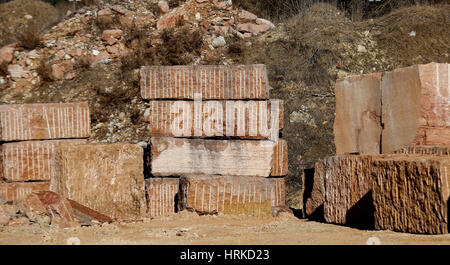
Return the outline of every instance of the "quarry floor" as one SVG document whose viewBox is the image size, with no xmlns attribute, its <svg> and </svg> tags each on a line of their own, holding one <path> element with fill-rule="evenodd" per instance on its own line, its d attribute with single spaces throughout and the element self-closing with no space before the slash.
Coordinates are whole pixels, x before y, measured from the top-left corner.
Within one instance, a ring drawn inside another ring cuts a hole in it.
<svg viewBox="0 0 450 265">
<path fill-rule="evenodd" d="M 194 213 L 183 212 L 162 217 L 131 223 L 115 223 L 64 229 L 49 227 L 41 227 L 37 224 L 0 227 L 0 244 L 46 244 L 67 244 L 68 239 L 74 237 L 78 238 L 81 244 L 93 245 L 98 244 L 118 244 L 122 245 L 143 244 L 163 244 L 223 244 L 227 245 L 240 244 L 254 244 L 258 245 L 273 244 L 290 244 L 297 245 L 306 244 L 310 245 L 331 244 L 337 244 L 366 245 L 369 238 L 378 238 L 380 244 L 396 245 L 401 244 L 450 244 L 450 234 L 442 235 L 418 235 L 385 231 L 365 231 L 342 226 L 315 222 L 297 218 L 287 213 L 281 213 L 279 217 L 272 217 L 264 219 L 254 217 L 237 215 L 200 216 Z"/>
</svg>

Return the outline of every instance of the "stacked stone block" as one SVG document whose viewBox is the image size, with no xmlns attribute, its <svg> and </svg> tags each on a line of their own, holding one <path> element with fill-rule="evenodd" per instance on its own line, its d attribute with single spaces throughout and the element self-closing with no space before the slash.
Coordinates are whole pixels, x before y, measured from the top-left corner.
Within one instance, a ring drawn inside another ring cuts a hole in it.
<svg viewBox="0 0 450 265">
<path fill-rule="evenodd" d="M 141 68 L 141 96 L 151 101 L 145 118 L 149 124 L 150 142 L 149 162 L 150 178 L 146 183 L 147 193 L 148 215 L 152 217 L 178 210 L 186 209 L 203 213 L 244 213 L 256 215 L 270 215 L 272 206 L 284 206 L 284 182 L 282 178 L 275 181 L 274 177 L 281 177 L 287 175 L 287 146 L 284 139 L 278 139 L 279 131 L 283 126 L 283 101 L 269 98 L 269 88 L 265 65 L 250 65 L 210 66 L 145 66 Z M 175 200 L 172 188 L 178 184 L 179 188 Z M 170 204 L 177 200 L 177 205 Z M 180 178 L 177 183 L 174 178 Z"/>
<path fill-rule="evenodd" d="M 85 142 L 90 132 L 90 124 L 89 109 L 87 103 L 81 103 L 18 104 L 0 105 L 0 139 L 2 143 L 0 158 L 1 163 L 0 196 L 13 201 L 20 201 L 33 191 L 38 190 L 48 190 L 53 166 L 51 162 L 55 154 L 55 150 L 58 146 L 66 144 L 80 144 Z"/>
</svg>

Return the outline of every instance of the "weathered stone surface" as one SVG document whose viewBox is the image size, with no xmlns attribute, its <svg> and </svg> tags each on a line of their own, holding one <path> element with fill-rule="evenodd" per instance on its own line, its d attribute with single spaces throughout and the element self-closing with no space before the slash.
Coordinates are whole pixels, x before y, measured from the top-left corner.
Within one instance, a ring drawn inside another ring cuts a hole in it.
<svg viewBox="0 0 450 265">
<path fill-rule="evenodd" d="M 26 198 L 27 195 L 34 191 L 49 190 L 50 184 L 49 182 L 24 182 L 8 183 L 4 182 L 0 184 L 0 196 L 6 199 L 11 200 L 15 203 Z"/>
<path fill-rule="evenodd" d="M 450 145 L 429 145 L 427 146 L 419 145 L 411 146 L 409 146 L 396 151 L 395 152 L 395 153 L 402 154 L 415 154 L 434 155 L 450 155 Z"/>
<path fill-rule="evenodd" d="M 7 141 L 34 140 L 49 139 L 72 138 L 84 138 L 89 136 L 90 132 L 90 117 L 88 104 L 85 102 L 81 103 L 60 103 L 38 104 L 20 104 L 0 105 L 1 138 L 0 140 Z"/>
<path fill-rule="evenodd" d="M 272 162 L 272 171 L 270 175 L 273 176 L 283 176 L 287 175 L 288 171 L 288 154 L 287 141 L 283 139 L 279 139 L 275 146 L 274 145 L 274 150 Z"/>
<path fill-rule="evenodd" d="M 258 178 L 234 176 L 191 176 L 189 177 L 181 177 L 180 182 L 179 209 L 182 210 L 186 209 L 205 214 L 223 213 L 230 214 L 239 214 L 243 213 L 251 215 L 262 216 L 268 216 L 272 215 L 272 207 L 281 207 L 285 206 L 285 188 L 284 179 L 280 178 Z"/>
<path fill-rule="evenodd" d="M 51 176 L 52 166 L 51 162 L 54 156 L 55 146 L 67 144 L 79 144 L 87 142 L 83 139 L 78 139 L 74 140 L 58 140 L 36 141 L 27 141 L 2 144 L 1 153 L 2 174 L 3 178 L 9 181 L 50 180 Z"/>
<path fill-rule="evenodd" d="M 146 209 L 144 175 L 143 177 L 143 150 L 139 145 L 123 143 L 115 144 L 100 144 L 62 145 L 57 148 L 54 163 L 55 170 L 51 179 L 51 190 L 112 218 L 120 220 L 140 220 L 145 214 Z"/>
<path fill-rule="evenodd" d="M 323 211 L 325 191 L 324 181 L 325 177 L 325 164 L 324 160 L 320 160 L 315 163 L 314 173 L 313 178 L 310 184 L 312 186 L 310 193 L 306 199 L 304 212 L 305 212 L 307 217 L 311 219 L 315 219 L 322 220 L 323 218 Z M 307 187 L 302 186 L 304 190 Z M 306 178 L 306 174 L 302 177 Z M 303 181 L 306 183 L 306 180 Z"/>
<path fill-rule="evenodd" d="M 265 99 L 269 98 L 269 91 L 267 74 L 265 65 L 233 65 L 229 66 L 217 65 L 181 66 L 145 66 L 140 69 L 141 82 L 141 94 L 144 99 L 194 99 L 197 94 L 201 94 L 199 99 Z"/>
<path fill-rule="evenodd" d="M 448 233 L 449 221 L 449 215 L 448 211 L 450 179 L 450 159 L 447 157 L 429 156 L 397 155 L 394 157 L 377 159 L 373 161 L 373 170 L 372 174 L 373 186 L 373 198 L 375 209 L 375 229 L 390 230 L 403 232 L 427 234 L 437 234 Z"/>
<path fill-rule="evenodd" d="M 105 41 L 108 45 L 112 45 L 116 43 L 121 37 L 123 33 L 123 31 L 119 29 L 112 29 L 108 30 L 104 30 L 101 37 L 103 41 Z"/>
<path fill-rule="evenodd" d="M 337 80 L 335 88 L 336 106 L 336 117 L 334 123 L 334 131 L 336 151 L 337 154 L 353 153 L 357 152 L 361 154 L 380 154 L 381 122 L 381 83 L 382 73 L 371 74 L 352 76 L 342 79 Z"/>
<path fill-rule="evenodd" d="M 417 65 L 388 72 L 383 75 L 382 84 L 382 120 L 384 124 L 384 128 L 382 134 L 382 153 L 390 153 L 413 144 L 418 145 L 425 145 L 450 144 L 450 109 L 449 64 L 430 63 L 425 65 Z"/>
<path fill-rule="evenodd" d="M 270 100 L 268 101 L 204 101 L 200 102 L 192 101 L 150 101 L 149 116 L 146 118 L 149 123 L 150 136 L 154 137 L 159 136 L 182 137 L 195 137 L 199 138 L 217 136 L 237 137 L 245 139 L 269 139 L 271 130 L 277 131 L 283 127 L 283 101 L 279 100 Z"/>
<path fill-rule="evenodd" d="M 371 191 L 371 162 L 374 156 L 368 155 L 343 155 L 341 156 L 328 157 L 323 160 L 323 174 L 319 170 L 318 174 L 322 174 L 324 185 L 324 217 L 326 222 L 340 224 L 344 224 L 369 228 L 373 228 L 373 207 Z"/>
<path fill-rule="evenodd" d="M 257 176 L 268 177 L 272 170 L 272 165 L 275 143 L 271 141 L 233 140 L 214 140 L 192 139 L 173 138 L 163 137 L 151 137 L 151 173 L 155 176 L 178 176 L 195 174 L 214 175 Z"/>
<path fill-rule="evenodd" d="M 179 187 L 179 178 L 151 178 L 145 180 L 146 184 L 147 198 L 147 207 L 148 205 L 147 213 L 149 217 L 162 216 L 166 214 L 175 212 L 176 202 L 176 198 L 178 193 Z"/>
</svg>

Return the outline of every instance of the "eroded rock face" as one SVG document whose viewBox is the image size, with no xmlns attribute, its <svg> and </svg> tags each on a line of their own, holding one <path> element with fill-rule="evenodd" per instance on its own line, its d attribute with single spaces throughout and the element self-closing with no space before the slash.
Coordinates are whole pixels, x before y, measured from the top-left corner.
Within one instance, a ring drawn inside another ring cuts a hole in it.
<svg viewBox="0 0 450 265">
<path fill-rule="evenodd" d="M 336 150 L 337 154 L 353 153 L 370 154 L 380 154 L 380 140 L 382 127 L 381 124 L 381 73 L 353 76 L 337 80 L 335 88 L 336 104 L 336 117 L 334 123 L 334 130 Z"/>
<path fill-rule="evenodd" d="M 51 180 L 51 190 L 112 218 L 120 220 L 141 220 L 146 213 L 145 188 L 143 170 L 143 150 L 139 145 L 123 143 L 116 144 L 98 144 L 66 145 L 57 147 L 54 163 L 55 172 Z"/>
<path fill-rule="evenodd" d="M 156 176 L 178 176 L 194 174 L 215 175 L 252 176 L 267 177 L 272 173 L 272 165 L 275 143 L 271 141 L 231 140 L 214 140 L 192 139 L 173 138 L 163 137 L 151 137 L 151 173 Z"/>
<path fill-rule="evenodd" d="M 449 72 L 449 64 L 430 63 L 425 65 L 417 65 L 405 68 L 398 69 L 384 74 L 382 84 L 382 119 L 384 126 L 382 134 L 382 153 L 389 153 L 412 144 L 423 145 L 450 144 L 450 103 Z"/>
<path fill-rule="evenodd" d="M 340 156 L 328 157 L 323 160 L 324 191 L 324 217 L 326 222 L 339 224 L 343 224 L 365 228 L 373 228 L 373 213 L 371 173 L 371 160 L 377 156 L 363 155 L 342 155 Z"/>
<path fill-rule="evenodd" d="M 18 104 L 0 105 L 0 112 L 1 134 L 1 140 L 6 141 L 39 140 L 50 139 L 73 138 L 87 138 L 90 134 L 90 117 L 88 104 L 84 102 L 82 103 L 76 103 Z"/>
<path fill-rule="evenodd" d="M 52 169 L 52 160 L 54 157 L 55 148 L 59 145 L 70 144 L 77 144 L 86 143 L 86 140 L 82 139 L 75 140 L 58 140 L 36 141 L 30 141 L 7 143 L 3 144 L 1 150 L 2 159 L 0 160 L 1 164 L 3 178 L 9 181 L 31 181 L 29 180 L 37 181 L 50 181 Z"/>
<path fill-rule="evenodd" d="M 180 206 L 180 210 L 187 209 L 203 214 L 214 214 L 218 212 L 232 214 L 241 214 L 241 213 L 258 216 L 272 216 L 272 207 L 281 207 L 285 206 L 285 192 L 284 179 L 280 178 L 254 178 L 234 176 L 190 176 L 190 177 L 180 177 L 180 194 L 179 198 Z"/>
<path fill-rule="evenodd" d="M 141 80 L 141 94 L 144 99 L 194 99 L 197 93 L 201 99 L 267 99 L 269 95 L 268 81 L 265 65 L 234 65 L 230 66 L 214 65 L 206 65 L 204 66 L 146 66 L 142 67 L 140 72 Z"/>
<path fill-rule="evenodd" d="M 175 212 L 176 203 L 179 187 L 179 178 L 150 178 L 145 180 L 146 185 L 147 197 L 147 207 L 148 205 L 147 213 L 149 217 L 162 216 L 166 214 Z"/>
<path fill-rule="evenodd" d="M 390 230 L 403 232 L 427 234 L 439 234 L 448 233 L 449 215 L 448 211 L 450 179 L 450 158 L 444 157 L 417 155 L 396 155 L 398 156 L 374 160 L 372 164 L 373 194 L 373 200 L 375 208 L 375 229 Z"/>
</svg>

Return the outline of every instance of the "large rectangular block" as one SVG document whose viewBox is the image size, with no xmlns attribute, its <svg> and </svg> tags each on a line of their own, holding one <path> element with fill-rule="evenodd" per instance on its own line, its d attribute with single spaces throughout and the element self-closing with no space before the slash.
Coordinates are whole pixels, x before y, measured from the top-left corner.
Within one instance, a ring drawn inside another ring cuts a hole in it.
<svg viewBox="0 0 450 265">
<path fill-rule="evenodd" d="M 274 151 L 277 146 L 276 142 L 263 140 L 259 141 L 245 140 L 215 140 L 193 139 L 174 138 L 164 137 L 151 137 L 151 173 L 155 176 L 179 176 L 196 174 L 207 175 L 259 176 L 264 177 L 268 177 L 274 169 Z"/>
<path fill-rule="evenodd" d="M 414 145 L 403 148 L 399 149 L 400 150 L 395 151 L 395 153 L 402 154 L 414 154 L 435 155 L 450 155 L 450 145 Z"/>
<path fill-rule="evenodd" d="M 141 81 L 140 79 L 141 94 L 144 99 L 194 99 L 197 93 L 200 99 L 265 99 L 269 98 L 269 91 L 267 74 L 265 65 L 259 64 L 254 65 L 231 65 L 227 66 L 221 65 L 176 66 L 143 66 L 140 71 Z"/>
<path fill-rule="evenodd" d="M 14 183 L 0 182 L 0 196 L 6 199 L 11 200 L 15 203 L 24 199 L 30 194 L 34 191 L 40 191 L 49 190 L 50 186 L 50 182 L 16 182 Z"/>
<path fill-rule="evenodd" d="M 336 117 L 334 123 L 334 131 L 336 150 L 337 154 L 353 153 L 370 154 L 380 154 L 380 140 L 382 127 L 381 124 L 381 83 L 382 73 L 371 74 L 352 76 L 337 80 L 335 86 L 336 108 Z"/>
<path fill-rule="evenodd" d="M 235 137 L 251 139 L 269 139 L 271 130 L 279 131 L 283 126 L 283 100 L 270 100 L 268 101 L 159 101 L 151 101 L 150 104 L 148 117 L 150 136 L 155 137 L 161 136 L 180 137 L 194 137 L 198 138 L 209 137 Z"/>
<path fill-rule="evenodd" d="M 67 144 L 81 144 L 87 141 L 83 139 L 77 139 L 75 140 L 58 140 L 36 141 L 29 141 L 9 143 L 3 144 L 1 149 L 2 167 L 2 172 L 3 178 L 9 181 L 50 180 L 51 176 L 52 166 L 51 162 L 54 156 L 56 146 Z"/>
<path fill-rule="evenodd" d="M 59 103 L 37 104 L 20 104 L 0 105 L 0 120 L 1 126 L 0 140 L 5 141 L 39 140 L 48 139 L 77 138 L 84 138 L 90 136 L 90 117 L 88 104 L 85 102 L 81 103 Z"/>
<path fill-rule="evenodd" d="M 410 145 L 427 145 L 450 144 L 450 72 L 449 64 L 430 63 L 425 65 L 417 65 L 405 68 L 397 69 L 393 71 L 385 73 L 382 80 L 382 120 L 384 127 L 382 134 L 382 153 L 391 153 L 397 150 Z"/>
<path fill-rule="evenodd" d="M 221 213 L 232 214 L 246 214 L 260 216 L 270 216 L 272 213 L 272 207 L 281 207 L 285 206 L 285 188 L 284 179 L 280 178 L 262 178 L 231 176 L 190 176 L 190 177 L 180 177 L 180 197 L 179 195 L 180 210 L 186 209 L 207 214 Z"/>
<path fill-rule="evenodd" d="M 176 202 L 176 198 L 178 193 L 179 187 L 179 178 L 151 178 L 145 180 L 146 185 L 147 197 L 147 207 L 148 205 L 147 213 L 149 217 L 162 216 L 166 214 L 175 212 Z"/>
<path fill-rule="evenodd" d="M 383 158 L 377 159 L 373 161 L 373 198 L 375 209 L 375 229 L 390 230 L 403 232 L 427 234 L 437 234 L 448 233 L 449 225 L 449 214 L 448 209 L 450 186 L 450 159 L 447 157 L 429 156 L 421 155 L 417 156 L 411 155 L 396 155 L 395 157 Z"/>
<path fill-rule="evenodd" d="M 323 160 L 323 171 L 316 172 L 323 175 L 318 177 L 323 178 L 324 188 L 324 217 L 326 222 L 340 224 L 344 224 L 369 228 L 373 228 L 373 207 L 371 189 L 372 191 L 371 174 L 371 162 L 374 156 L 368 155 L 342 155 L 340 156 L 328 157 Z"/>
<path fill-rule="evenodd" d="M 143 149 L 137 144 L 117 143 L 115 144 L 102 144 L 60 145 L 56 150 L 54 162 L 54 170 L 51 180 L 51 190 L 88 207 L 94 210 L 118 220 L 138 220 L 143 218 L 147 209 L 145 197 L 145 187 L 143 171 Z"/>
</svg>

